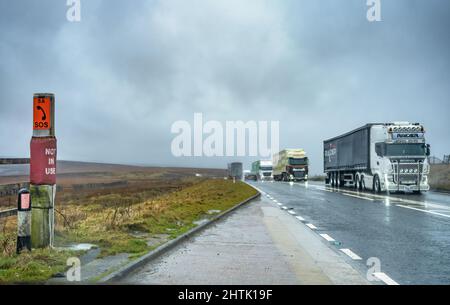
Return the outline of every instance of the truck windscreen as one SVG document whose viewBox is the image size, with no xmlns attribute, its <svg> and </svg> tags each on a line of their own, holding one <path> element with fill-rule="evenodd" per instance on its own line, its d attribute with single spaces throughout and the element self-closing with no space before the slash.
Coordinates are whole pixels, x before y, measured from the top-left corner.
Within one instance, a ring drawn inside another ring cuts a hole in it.
<svg viewBox="0 0 450 305">
<path fill-rule="evenodd" d="M 260 167 L 260 170 L 265 171 L 271 171 L 272 169 L 272 167 Z"/>
<path fill-rule="evenodd" d="M 289 165 L 307 165 L 308 163 L 308 159 L 306 158 L 289 158 Z"/>
<path fill-rule="evenodd" d="M 424 144 L 388 144 L 390 145 L 386 145 L 386 155 L 389 156 L 425 156 L 426 152 L 426 145 Z"/>
</svg>

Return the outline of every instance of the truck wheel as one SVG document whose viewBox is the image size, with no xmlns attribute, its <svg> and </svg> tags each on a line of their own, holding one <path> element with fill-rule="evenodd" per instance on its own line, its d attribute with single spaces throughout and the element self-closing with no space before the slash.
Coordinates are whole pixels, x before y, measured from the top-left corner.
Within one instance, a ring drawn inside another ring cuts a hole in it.
<svg viewBox="0 0 450 305">
<path fill-rule="evenodd" d="M 333 173 L 331 173 L 331 179 L 330 177 L 331 181 L 331 186 L 334 187 L 335 187 L 335 174 Z"/>
<path fill-rule="evenodd" d="M 360 190 L 361 185 L 360 183 L 360 179 L 359 175 L 355 175 L 354 178 L 354 187 L 356 190 Z"/>
<path fill-rule="evenodd" d="M 365 187 L 364 176 L 360 176 L 359 181 L 359 190 L 361 191 L 365 190 Z"/>
<path fill-rule="evenodd" d="M 381 185 L 380 180 L 377 174 L 374 179 L 373 186 L 373 191 L 376 193 L 380 193 L 381 191 Z"/>
</svg>

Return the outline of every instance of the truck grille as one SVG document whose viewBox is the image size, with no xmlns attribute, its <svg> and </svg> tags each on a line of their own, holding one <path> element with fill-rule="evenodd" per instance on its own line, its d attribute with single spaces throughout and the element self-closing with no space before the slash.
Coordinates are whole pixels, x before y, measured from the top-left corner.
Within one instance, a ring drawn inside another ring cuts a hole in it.
<svg viewBox="0 0 450 305">
<path fill-rule="evenodd" d="M 396 184 L 411 185 L 419 185 L 423 172 L 423 163 L 393 163 L 394 177 L 394 181 Z"/>
<path fill-rule="evenodd" d="M 294 177 L 297 178 L 304 178 L 305 176 L 305 172 L 303 171 L 294 171 L 293 174 Z"/>
<path fill-rule="evenodd" d="M 264 177 L 268 177 L 272 175 L 271 174 L 270 172 L 264 172 L 263 175 Z"/>
</svg>

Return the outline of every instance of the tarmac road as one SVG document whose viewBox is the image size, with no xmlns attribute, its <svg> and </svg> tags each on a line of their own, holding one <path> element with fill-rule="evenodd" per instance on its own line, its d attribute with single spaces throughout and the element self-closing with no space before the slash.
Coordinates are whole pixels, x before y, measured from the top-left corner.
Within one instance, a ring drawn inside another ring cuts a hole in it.
<svg viewBox="0 0 450 305">
<path fill-rule="evenodd" d="M 400 284 L 450 284 L 450 195 L 432 192 L 425 193 L 421 195 L 403 194 L 384 194 L 376 195 L 369 192 L 359 192 L 350 188 L 335 189 L 320 183 L 253 182 L 251 183 L 283 207 L 304 219 L 306 224 L 312 224 L 317 234 L 327 234 L 325 238 L 336 240 L 329 245 L 338 249 L 349 249 L 348 254 L 359 256 L 360 260 L 355 260 L 361 270 L 367 269 L 366 263 L 369 258 L 374 258 L 380 262 L 381 277 L 388 281 L 392 280 Z"/>
</svg>

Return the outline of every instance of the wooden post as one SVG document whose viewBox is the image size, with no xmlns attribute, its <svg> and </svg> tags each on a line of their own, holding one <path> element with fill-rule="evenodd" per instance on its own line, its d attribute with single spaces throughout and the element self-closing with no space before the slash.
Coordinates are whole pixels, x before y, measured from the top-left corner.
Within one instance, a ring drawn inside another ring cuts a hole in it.
<svg viewBox="0 0 450 305">
<path fill-rule="evenodd" d="M 55 100 L 53 94 L 35 94 L 33 101 L 33 136 L 31 140 L 30 175 L 30 193 L 32 200 L 31 243 L 33 248 L 44 248 L 53 246 L 54 234 L 54 208 L 56 188 L 56 145 L 54 112 L 55 110 Z"/>
</svg>

